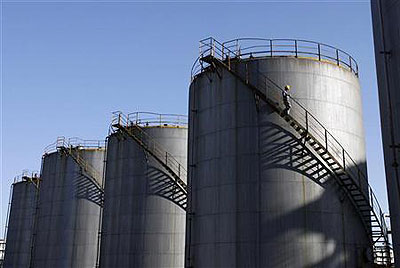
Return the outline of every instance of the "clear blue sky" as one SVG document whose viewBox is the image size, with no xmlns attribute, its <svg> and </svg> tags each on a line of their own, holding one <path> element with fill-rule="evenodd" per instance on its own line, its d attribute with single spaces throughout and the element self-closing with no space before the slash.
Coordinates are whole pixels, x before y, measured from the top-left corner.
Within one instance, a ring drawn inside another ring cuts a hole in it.
<svg viewBox="0 0 400 268">
<path fill-rule="evenodd" d="M 383 206 L 387 208 L 374 58 L 372 28 L 369 1 L 274 1 L 260 3 L 252 2 L 154 2 L 150 3 L 129 1 L 2 1 L 2 49 L 1 65 L 2 69 L 1 130 L 1 202 L 0 224 L 4 225 L 10 185 L 14 177 L 24 169 L 39 170 L 43 148 L 54 141 L 57 136 L 76 136 L 87 139 L 105 139 L 112 111 L 121 110 L 126 112 L 141 111 L 153 111 L 163 113 L 187 113 L 187 101 L 191 67 L 198 54 L 198 40 L 210 36 L 223 40 L 239 37 L 296 38 L 314 40 L 333 45 L 350 53 L 359 63 L 364 105 L 364 124 L 366 132 L 369 179 Z"/>
</svg>

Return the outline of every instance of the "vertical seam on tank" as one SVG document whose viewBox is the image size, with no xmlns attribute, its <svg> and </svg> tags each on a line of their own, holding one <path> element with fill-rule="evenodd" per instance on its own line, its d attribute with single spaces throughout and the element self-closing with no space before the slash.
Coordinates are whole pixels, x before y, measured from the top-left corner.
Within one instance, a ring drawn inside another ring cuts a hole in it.
<svg viewBox="0 0 400 268">
<path fill-rule="evenodd" d="M 388 64 L 387 59 L 385 54 L 383 54 L 384 68 L 387 95 L 387 99 L 389 108 L 389 115 L 390 137 L 392 145 L 395 145 L 394 133 L 393 112 L 392 105 L 391 101 L 390 86 L 388 71 Z M 384 20 L 382 12 L 382 7 L 381 0 L 378 0 L 378 6 L 380 22 L 381 22 L 382 44 L 383 52 L 385 53 L 386 51 L 385 31 L 384 24 Z M 397 199 L 399 202 L 400 198 L 400 187 L 398 167 L 393 167 L 393 165 L 391 166 L 394 168 L 396 187 L 397 185 Z M 393 156 L 394 163 L 398 163 L 397 162 L 396 148 L 394 146 L 391 151 Z"/>
<path fill-rule="evenodd" d="M 39 206 L 40 188 L 35 188 L 35 199 L 34 212 L 32 226 L 32 230 L 30 246 L 31 247 L 30 250 L 29 255 L 30 253 L 29 260 L 29 267 L 32 267 L 33 263 L 32 263 L 35 246 L 34 247 L 36 233 L 38 217 L 39 210 Z M 40 175 L 37 185 L 40 187 L 40 180 L 42 176 Z M 42 169 L 40 173 L 41 175 L 42 173 Z"/>
<path fill-rule="evenodd" d="M 193 204 L 192 200 L 193 195 L 192 193 L 193 163 L 194 147 L 196 143 L 196 139 L 194 137 L 194 126 L 195 118 L 194 120 L 195 114 L 191 111 L 196 109 L 195 103 L 196 97 L 196 92 L 194 84 L 196 80 L 193 80 L 192 84 L 193 86 L 193 100 L 189 99 L 189 111 L 188 111 L 190 123 L 192 125 L 191 130 L 189 124 L 188 133 L 188 142 L 187 140 L 188 147 L 188 151 L 190 148 L 190 156 L 188 153 L 187 160 L 187 166 L 189 170 L 187 179 L 186 183 L 187 187 L 186 216 L 186 228 L 185 233 L 188 235 L 185 239 L 184 263 L 184 267 L 190 267 L 191 258 L 190 254 L 191 254 L 192 233 L 192 228 L 193 214 L 192 216 L 193 208 Z M 190 85 L 189 87 L 189 97 L 190 95 Z M 191 101 L 193 105 L 195 107 L 191 107 Z"/>
<path fill-rule="evenodd" d="M 32 229 L 32 239 L 30 252 L 29 263 L 29 268 L 32 268 L 34 264 L 34 256 L 36 247 L 35 244 L 37 230 L 37 226 L 36 225 L 38 221 L 39 217 L 39 205 L 40 191 L 40 187 L 37 191 L 37 196 L 35 209 L 34 226 Z M 44 161 L 45 155 L 43 155 L 42 158 L 40 172 L 40 179 L 41 180 L 43 172 Z M 39 185 L 40 185 L 40 181 L 39 180 Z"/>
<path fill-rule="evenodd" d="M 237 121 L 238 120 L 237 115 L 238 115 L 237 111 L 238 107 L 237 108 L 238 102 L 238 79 L 234 77 L 235 84 L 234 85 L 234 97 L 235 95 L 234 104 L 234 116 L 235 120 L 234 121 L 235 127 L 234 136 L 235 160 L 235 214 L 235 236 L 236 234 L 235 241 L 236 241 L 235 246 L 236 244 L 235 251 L 235 265 L 237 268 L 238 264 L 238 246 L 240 249 L 240 244 L 238 240 L 238 220 L 240 216 L 239 215 L 240 213 L 238 209 L 238 199 L 240 198 L 239 194 L 238 185 L 238 159 L 240 156 L 238 153 L 237 138 L 238 134 Z M 238 64 L 237 63 L 235 69 L 239 68 Z"/>
<path fill-rule="evenodd" d="M 142 193 L 143 199 L 144 197 L 143 203 L 144 209 L 143 218 L 144 216 L 143 222 L 144 226 L 147 226 L 148 217 L 147 208 L 148 210 L 147 204 L 148 196 L 147 171 L 149 167 L 149 162 L 151 157 L 152 160 L 152 157 L 147 154 L 146 151 L 137 144 L 135 144 L 139 150 L 139 151 L 143 153 L 143 162 L 145 166 L 146 173 L 142 174 L 145 180 L 145 184 L 146 188 L 144 193 Z M 145 266 L 146 254 L 146 242 L 147 230 L 148 229 L 144 228 L 145 231 L 142 230 L 141 237 L 142 235 L 142 240 L 143 250 L 141 256 L 141 261 L 143 266 Z"/>
<path fill-rule="evenodd" d="M 306 197 L 306 193 L 305 176 L 301 174 L 302 182 L 302 195 L 303 199 L 304 215 L 304 225 L 303 234 L 304 244 L 305 258 L 304 262 L 307 263 L 309 258 L 308 253 L 307 233 L 307 210 Z M 304 157 L 306 155 L 303 155 L 303 158 L 302 156 L 301 160 L 304 164 Z"/>
<path fill-rule="evenodd" d="M 192 145 L 193 143 L 191 165 L 192 175 L 190 179 L 190 181 L 191 185 L 187 188 L 190 189 L 190 211 L 191 215 L 189 216 L 191 220 L 190 221 L 191 226 L 190 227 L 190 238 L 191 244 L 194 238 L 193 230 L 194 218 L 195 218 L 193 210 L 192 196 L 193 190 L 192 185 L 193 185 L 192 181 L 195 176 L 194 174 L 197 174 L 195 167 L 196 167 L 197 163 L 194 163 L 194 158 L 198 159 L 197 155 L 197 151 L 198 141 L 197 139 L 195 130 L 196 126 L 198 109 L 199 104 L 198 106 L 196 99 L 196 89 L 194 86 L 193 93 L 193 103 L 195 111 L 193 118 L 193 125 L 192 132 L 193 138 Z M 195 204 L 197 204 L 197 193 L 196 191 L 195 200 Z M 193 258 L 189 254 L 190 261 L 193 262 Z M 189 250 L 191 254 L 193 254 L 190 249 L 191 245 L 189 243 Z M 192 266 L 190 262 L 188 266 Z M 196 185 L 197 189 L 198 185 Z"/>
<path fill-rule="evenodd" d="M 97 243 L 96 258 L 96 262 L 95 266 L 96 268 L 100 267 L 101 246 L 102 234 L 102 229 L 103 217 L 105 201 L 105 181 L 106 171 L 107 155 L 108 141 L 108 137 L 106 137 L 105 142 L 105 146 L 103 154 L 103 164 L 102 168 L 103 168 L 101 185 L 103 190 L 102 198 L 101 203 L 102 201 L 102 206 L 100 206 L 100 211 L 97 237 Z"/>
<path fill-rule="evenodd" d="M 345 225 L 344 208 L 344 199 L 343 202 L 340 202 L 341 206 L 340 205 L 341 211 L 342 229 L 343 248 L 344 254 L 344 267 L 346 268 L 347 266 L 347 258 L 346 241 L 346 232 Z"/>
<path fill-rule="evenodd" d="M 254 97 L 254 104 L 255 110 L 257 117 L 257 126 L 256 124 L 257 132 L 256 130 L 257 136 L 257 167 L 258 165 L 257 172 L 257 177 L 258 199 L 257 206 L 258 204 L 257 211 L 257 238 L 256 236 L 257 242 L 257 250 L 256 252 L 257 268 L 261 267 L 260 263 L 261 263 L 260 257 L 261 255 L 261 248 L 260 244 L 261 238 L 260 240 L 261 232 L 261 198 L 262 192 L 261 181 L 261 167 L 260 154 L 261 156 L 260 150 L 261 146 L 260 123 L 260 116 L 259 111 L 257 105 L 258 105 Z M 256 70 L 259 70 L 259 61 L 256 61 Z M 249 72 L 251 72 L 251 68 L 250 66 Z"/>
<path fill-rule="evenodd" d="M 118 192 L 119 194 L 118 198 L 120 202 L 122 189 L 122 183 L 124 179 L 122 170 L 125 165 L 127 165 L 127 164 L 123 162 L 127 161 L 127 159 L 124 154 L 127 149 L 129 153 L 129 144 L 130 140 L 126 139 L 121 132 L 121 138 L 120 140 L 118 139 L 119 152 L 121 157 L 120 159 L 117 159 L 117 167 L 118 167 L 117 171 L 119 176 L 116 176 L 116 178 L 119 178 Z M 118 227 L 118 235 L 115 235 L 116 239 L 116 244 L 117 252 L 121 252 L 120 249 L 120 242 L 121 238 L 123 235 L 121 231 L 121 227 L 120 224 L 121 220 L 119 218 L 118 221 L 114 221 L 114 225 L 117 225 L 114 227 Z M 115 258 L 114 261 L 114 267 L 116 267 L 119 261 L 119 258 Z M 120 203 L 117 203 L 120 208 Z M 123 143 L 126 143 L 124 147 Z M 116 187 L 114 186 L 114 188 L 118 188 Z M 112 259 L 112 257 L 109 258 Z"/>
<path fill-rule="evenodd" d="M 75 245 L 76 238 L 77 234 L 76 225 L 77 219 L 76 221 L 77 215 L 77 210 L 78 204 L 77 200 L 75 200 L 73 215 L 74 220 L 73 223 L 73 236 L 72 245 Z M 77 173 L 82 173 L 82 169 L 79 167 L 77 163 L 72 160 L 70 156 L 66 156 L 67 162 L 70 160 L 74 167 L 74 170 L 78 170 Z M 70 264 L 72 268 L 74 266 L 71 264 L 75 264 L 74 258 L 75 260 L 75 254 L 73 249 L 71 252 L 70 258 L 69 258 L 71 263 Z M 64 173 L 63 171 L 64 179 L 66 176 L 67 168 L 68 162 L 67 164 L 66 162 Z M 63 208 L 63 215 L 65 211 Z M 58 258 L 60 258 L 60 255 L 58 255 Z M 77 153 L 79 154 L 79 150 Z M 65 230 L 64 228 L 63 233 Z M 72 172 L 75 173 L 75 171 Z"/>
</svg>

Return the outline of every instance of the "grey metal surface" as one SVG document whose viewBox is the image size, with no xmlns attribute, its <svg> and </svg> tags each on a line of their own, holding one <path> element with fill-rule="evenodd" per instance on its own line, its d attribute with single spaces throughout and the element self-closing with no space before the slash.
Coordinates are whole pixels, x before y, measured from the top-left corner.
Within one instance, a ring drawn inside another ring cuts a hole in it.
<svg viewBox="0 0 400 268">
<path fill-rule="evenodd" d="M 4 268 L 26 268 L 30 266 L 32 243 L 32 236 L 35 216 L 37 201 L 37 189 L 35 185 L 28 181 L 22 181 L 13 183 L 11 207 L 9 218 L 6 242 L 7 240 L 4 263 Z"/>
<path fill-rule="evenodd" d="M 371 0 L 372 11 L 376 62 L 378 82 L 381 122 L 387 186 L 389 204 L 392 234 L 396 267 L 400 267 L 400 170 L 399 166 L 400 162 L 400 63 L 400 1 L 396 0 Z"/>
<path fill-rule="evenodd" d="M 101 242 L 100 267 L 109 268 L 140 267 L 144 268 L 155 267 L 183 267 L 184 257 L 185 211 L 171 201 L 159 196 L 153 195 L 148 184 L 155 180 L 162 180 L 168 173 L 150 156 L 144 153 L 143 149 L 132 139 L 118 132 L 109 136 L 107 151 L 107 164 L 105 182 L 105 200 Z M 186 167 L 187 147 L 187 128 L 165 127 L 144 127 L 145 131 L 150 135 L 181 163 Z"/>
<path fill-rule="evenodd" d="M 323 184 L 318 184 L 313 177 L 302 172 L 302 166 L 311 155 L 306 152 L 302 155 L 292 153 L 299 147 L 304 146 L 295 131 L 277 114 L 268 106 L 257 100 L 249 89 L 226 70 L 201 74 L 195 78 L 190 87 L 189 120 L 189 184 L 192 188 L 189 197 L 187 229 L 187 242 L 185 267 L 372 267 L 372 254 L 368 237 L 357 212 L 332 178 Z M 315 60 L 290 57 L 271 57 L 251 60 L 252 70 L 257 69 L 272 79 L 279 85 L 292 85 L 291 95 L 299 101 L 324 124 L 361 166 L 366 167 L 360 86 L 356 75 L 350 71 L 333 64 Z"/>
<path fill-rule="evenodd" d="M 35 239 L 33 255 L 33 267 L 38 268 L 72 267 L 81 268 L 93 268 L 96 264 L 98 242 L 99 220 L 101 208 L 97 201 L 97 196 L 93 194 L 93 186 L 88 178 L 82 175 L 81 169 L 70 155 L 58 151 L 44 155 L 42 166 L 42 183 L 40 189 L 38 219 L 35 232 Z M 76 148 L 78 154 L 99 173 L 102 174 L 104 162 L 104 148 L 88 149 Z"/>
</svg>

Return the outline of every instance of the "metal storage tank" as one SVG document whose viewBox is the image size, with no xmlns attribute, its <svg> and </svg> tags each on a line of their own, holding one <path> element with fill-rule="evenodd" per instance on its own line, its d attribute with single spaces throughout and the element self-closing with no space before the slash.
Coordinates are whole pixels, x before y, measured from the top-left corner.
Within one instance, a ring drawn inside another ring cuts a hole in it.
<svg viewBox="0 0 400 268">
<path fill-rule="evenodd" d="M 385 165 L 387 186 L 392 234 L 394 253 L 396 267 L 400 267 L 400 168 L 399 170 L 400 159 L 400 74 L 400 1 L 396 0 L 372 0 L 371 4 L 374 35 L 376 66 L 378 82 L 381 123 Z"/>
<path fill-rule="evenodd" d="M 185 219 L 186 194 L 182 192 L 173 192 L 186 184 L 187 138 L 187 116 L 149 113 L 133 113 L 126 116 L 118 112 L 114 114 L 118 122 L 113 121 L 114 132 L 108 137 L 107 152 L 107 163 L 105 175 L 105 203 L 103 216 L 100 261 L 100 267 L 109 268 L 140 267 L 184 267 Z M 175 185 L 170 170 L 175 170 L 175 174 L 180 177 L 180 185 Z"/>
<path fill-rule="evenodd" d="M 239 39 L 221 43 L 212 38 L 200 41 L 201 55 L 193 66 L 189 108 L 189 185 L 187 233 L 185 267 L 371 267 L 373 259 L 371 228 L 387 237 L 385 226 L 381 228 L 370 223 L 370 213 L 381 225 L 382 213 L 379 209 L 370 211 L 370 196 L 376 205 L 376 200 L 367 182 L 365 148 L 361 98 L 357 63 L 347 53 L 327 45 L 301 40 Z M 289 101 L 292 105 L 288 115 L 284 115 L 283 90 L 284 85 L 291 85 Z M 354 172 L 358 182 L 353 182 Z"/>
<path fill-rule="evenodd" d="M 18 177 L 12 185 L 12 194 L 11 205 L 9 213 L 7 228 L 7 242 L 4 259 L 4 263 L 2 267 L 7 268 L 24 268 L 29 267 L 30 263 L 33 238 L 33 231 L 35 220 L 39 182 L 39 178 L 37 173 L 28 174 L 26 172 Z"/>
<path fill-rule="evenodd" d="M 66 267 L 92 268 L 96 266 L 97 259 L 100 217 L 103 198 L 102 187 L 102 178 L 105 152 L 104 141 L 82 140 L 76 138 L 66 139 L 62 137 L 55 143 L 48 146 L 43 157 L 41 176 L 42 181 L 39 193 L 38 210 L 38 217 L 35 232 L 35 237 L 33 255 L 33 267 L 43 268 Z"/>
</svg>

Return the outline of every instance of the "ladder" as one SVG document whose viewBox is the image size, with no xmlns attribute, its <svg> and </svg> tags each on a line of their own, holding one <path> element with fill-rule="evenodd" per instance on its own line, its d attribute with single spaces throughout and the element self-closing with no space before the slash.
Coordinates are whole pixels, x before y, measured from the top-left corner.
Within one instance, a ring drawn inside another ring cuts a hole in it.
<svg viewBox="0 0 400 268">
<path fill-rule="evenodd" d="M 114 112 L 111 128 L 114 133 L 118 131 L 124 135 L 132 139 L 146 152 L 150 155 L 166 170 L 169 175 L 165 176 L 160 175 L 157 180 L 151 180 L 150 187 L 153 194 L 163 197 L 172 201 L 184 210 L 186 210 L 187 202 L 187 186 L 185 182 L 187 177 L 187 172 L 183 165 L 177 160 L 157 142 L 152 136 L 147 133 L 135 122 L 130 120 L 129 117 L 120 112 Z M 148 177 L 154 177 L 154 169 L 152 169 L 147 173 Z"/>
<path fill-rule="evenodd" d="M 201 52 L 199 59 L 202 69 L 202 73 L 206 70 L 216 71 L 219 76 L 221 75 L 218 71 L 219 68 L 225 69 L 248 87 L 254 93 L 255 97 L 267 103 L 300 135 L 316 155 L 323 161 L 325 166 L 333 176 L 337 182 L 347 195 L 357 211 L 370 238 L 373 250 L 373 256 L 376 264 L 383 265 L 390 267 L 391 261 L 390 251 L 391 249 L 388 237 L 388 232 L 383 214 L 377 199 L 368 183 L 367 177 L 362 170 L 350 156 L 344 148 L 338 141 L 324 126 L 320 121 L 307 110 L 304 106 L 294 99 L 289 96 L 292 104 L 290 115 L 286 114 L 282 105 L 282 95 L 283 89 L 273 81 L 259 71 L 251 70 L 248 61 L 243 61 L 240 57 L 240 51 L 232 51 L 221 43 L 210 37 L 206 42 L 202 41 L 201 46 L 205 50 Z M 234 55 L 231 59 L 230 55 Z"/>
<path fill-rule="evenodd" d="M 102 181 L 102 175 L 83 158 L 79 152 L 80 151 L 79 146 L 74 146 L 67 141 L 66 141 L 64 137 L 58 137 L 56 144 L 56 148 L 62 153 L 66 155 L 71 157 L 74 161 L 80 168 L 81 172 L 81 176 L 82 176 L 89 180 L 90 184 L 94 187 L 98 196 L 94 199 L 99 199 L 97 203 L 103 208 L 104 202 L 104 190 L 98 181 Z"/>
</svg>

